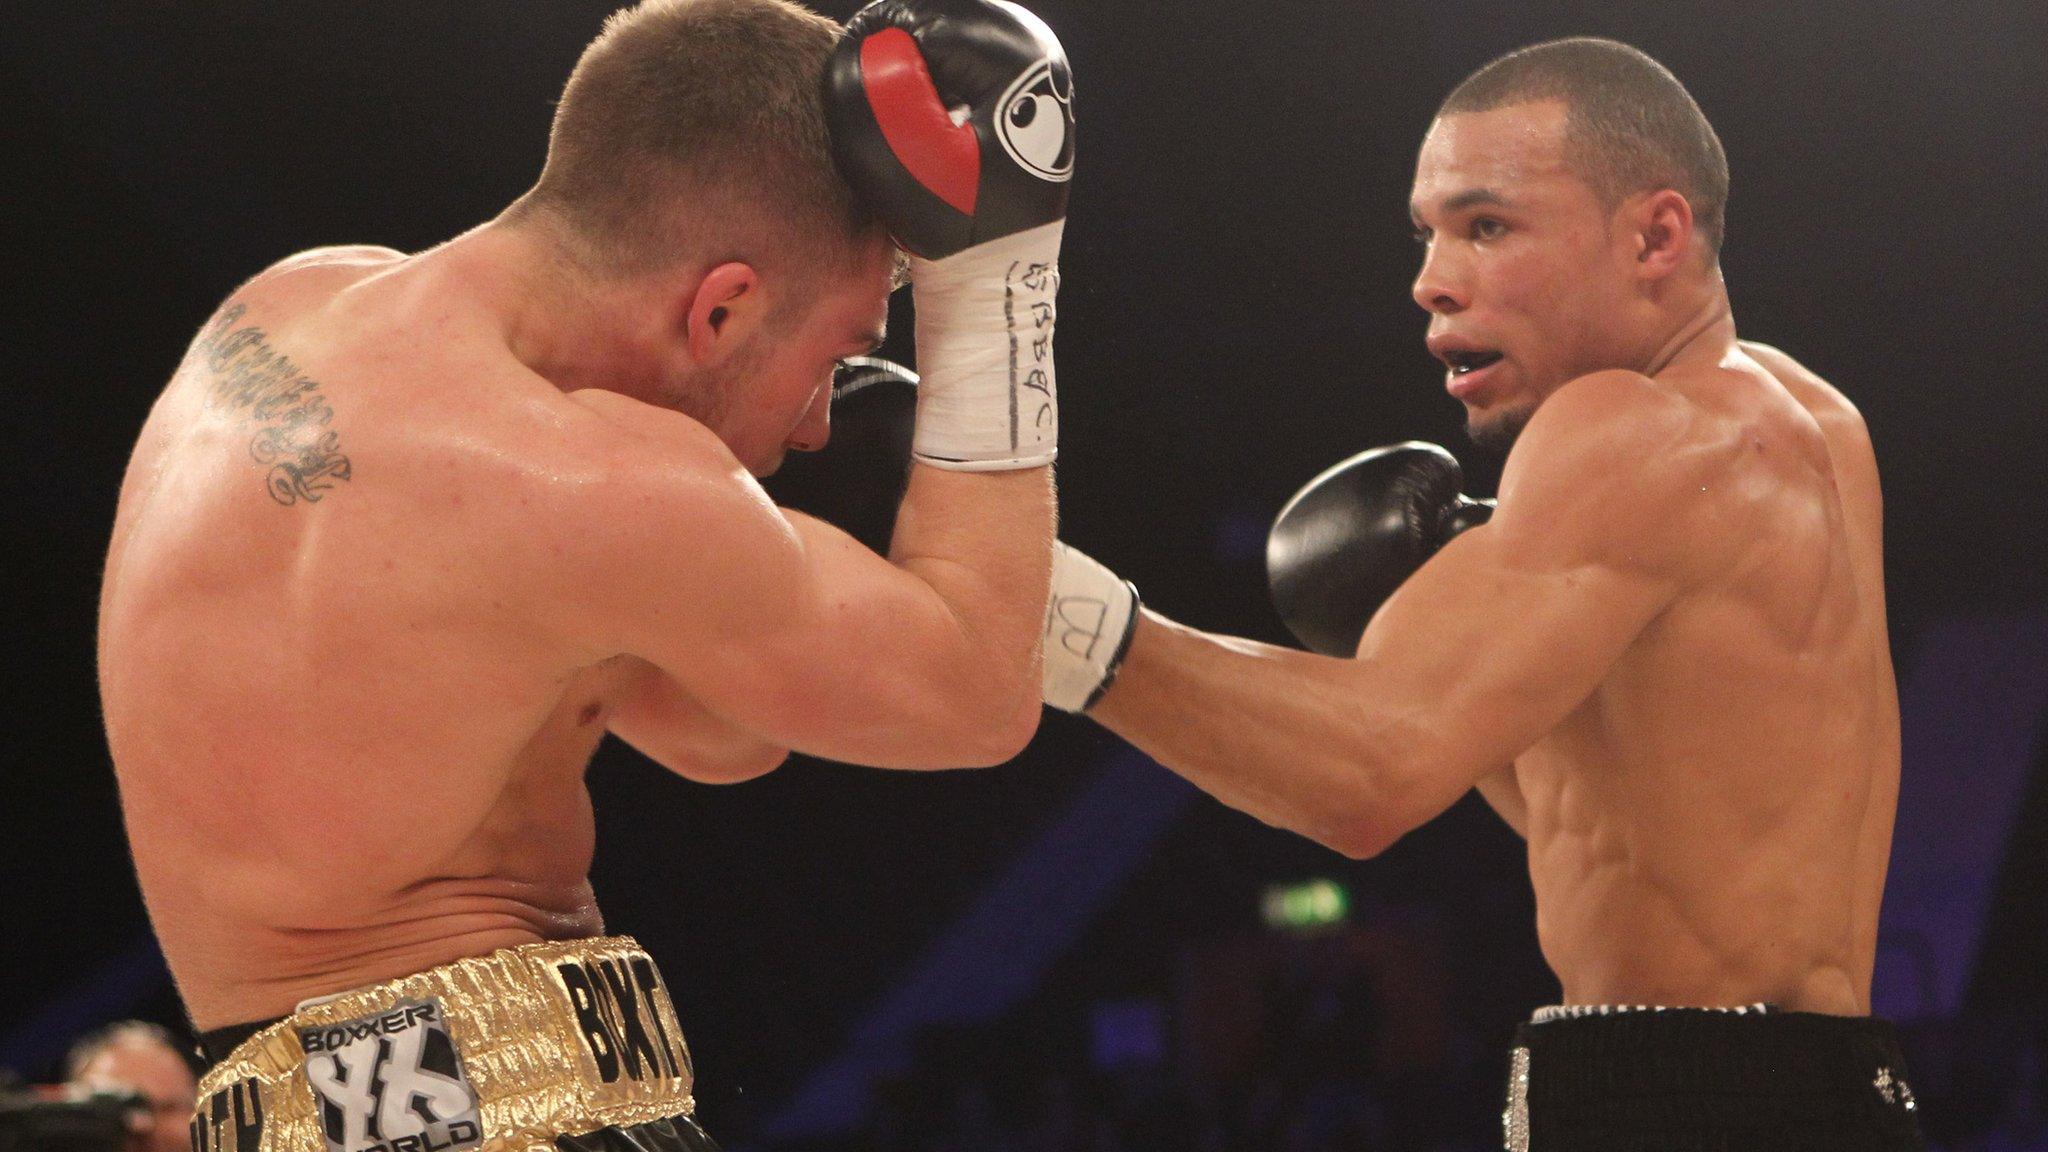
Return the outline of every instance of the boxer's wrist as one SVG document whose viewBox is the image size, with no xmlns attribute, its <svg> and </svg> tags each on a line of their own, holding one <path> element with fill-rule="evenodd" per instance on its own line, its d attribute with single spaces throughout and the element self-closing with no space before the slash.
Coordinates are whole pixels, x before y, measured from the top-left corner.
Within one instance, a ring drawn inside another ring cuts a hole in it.
<svg viewBox="0 0 2048 1152">
<path fill-rule="evenodd" d="M 1054 570 L 1044 638 L 1042 699 L 1047 705 L 1069 712 L 1082 712 L 1094 704 L 1113 683 L 1127 653 L 1138 622 L 1140 599 L 1134 586 L 1091 557 L 1055 541 Z"/>
<path fill-rule="evenodd" d="M 913 452 L 924 463 L 956 470 L 1019 469 L 1049 464 L 1056 456 L 1058 415 L 1053 349 L 1059 271 L 1057 262 L 1064 220 L 1055 221 L 976 246 L 937 261 L 912 260 L 920 389 Z"/>
</svg>

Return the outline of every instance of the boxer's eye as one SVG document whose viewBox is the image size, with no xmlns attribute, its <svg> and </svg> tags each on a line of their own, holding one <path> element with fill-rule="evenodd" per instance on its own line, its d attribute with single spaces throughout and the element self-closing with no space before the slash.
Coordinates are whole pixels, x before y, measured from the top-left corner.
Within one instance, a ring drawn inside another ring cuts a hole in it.
<svg viewBox="0 0 2048 1152">
<path fill-rule="evenodd" d="M 1505 233 L 1506 225 L 1497 219 L 1489 217 L 1480 217 L 1473 220 L 1470 231 L 1473 240 L 1489 240 L 1497 238 Z"/>
</svg>

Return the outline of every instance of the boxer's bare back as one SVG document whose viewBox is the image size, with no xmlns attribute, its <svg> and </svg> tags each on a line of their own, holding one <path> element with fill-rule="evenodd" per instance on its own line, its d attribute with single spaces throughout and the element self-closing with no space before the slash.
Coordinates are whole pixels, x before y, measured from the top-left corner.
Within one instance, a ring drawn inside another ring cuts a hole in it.
<svg viewBox="0 0 2048 1152">
<path fill-rule="evenodd" d="M 608 728 L 687 777 L 716 783 L 750 778 L 776 767 L 793 745 L 871 763 L 917 766 L 1000 761 L 1028 736 L 1036 714 L 1029 640 L 1043 606 L 1020 605 L 1008 672 L 975 671 L 975 648 L 934 590 L 821 524 L 773 508 L 720 439 L 692 420 L 606 391 L 566 391 L 521 364 L 501 301 L 515 291 L 460 265 L 488 236 L 415 258 L 379 249 L 327 249 L 283 263 L 237 291 L 203 330 L 148 418 L 123 485 L 102 597 L 100 660 L 105 716 L 136 865 L 153 923 L 195 1023 L 204 1029 L 288 1014 L 297 1002 L 503 947 L 603 930 L 587 877 L 595 835 L 584 769 Z M 878 340 L 891 263 L 885 254 L 871 281 L 824 307 L 826 359 L 863 352 Z M 1046 485 L 1044 469 L 975 481 L 918 470 L 911 497 L 967 503 L 965 484 Z M 903 683 L 827 694 L 824 686 L 901 650 Z M 928 675 L 999 703 L 950 723 Z M 1043 545 L 1050 514 L 1016 521 L 1013 502 L 993 518 Z M 1045 563 L 1020 550 L 1021 584 Z M 853 723 L 865 705 L 884 723 Z"/>
<path fill-rule="evenodd" d="M 604 708 L 644 669 L 622 660 L 590 666 L 494 622 L 488 579 L 465 556 L 464 526 L 519 496 L 491 488 L 492 472 L 472 457 L 519 419 L 462 384 L 486 350 L 456 317 L 430 334 L 401 324 L 361 325 L 359 312 L 389 308 L 374 278 L 400 261 L 367 249 L 313 257 L 255 279 L 211 321 L 152 412 L 124 482 L 104 588 L 101 661 L 107 719 L 134 854 L 153 920 L 197 1024 L 209 1027 L 285 1014 L 299 1000 L 502 946 L 602 930 L 586 878 L 594 831 L 581 771 L 605 729 Z M 218 395 L 242 366 L 284 359 L 316 387 L 289 410 L 327 412 L 299 426 L 324 461 L 251 447 L 290 418 Z M 494 478 L 506 482 L 524 466 L 508 458 Z M 528 402 L 552 406 L 540 380 Z"/>
</svg>

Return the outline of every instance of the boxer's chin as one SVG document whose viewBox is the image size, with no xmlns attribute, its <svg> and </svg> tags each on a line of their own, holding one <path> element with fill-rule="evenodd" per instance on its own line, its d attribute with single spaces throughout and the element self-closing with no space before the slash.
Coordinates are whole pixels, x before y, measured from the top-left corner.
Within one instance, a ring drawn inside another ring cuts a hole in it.
<svg viewBox="0 0 2048 1152">
<path fill-rule="evenodd" d="M 1516 407 L 1491 410 L 1483 413 L 1469 411 L 1466 429 L 1469 438 L 1475 447 L 1498 458 L 1504 459 L 1533 415 L 1533 410 Z"/>
</svg>

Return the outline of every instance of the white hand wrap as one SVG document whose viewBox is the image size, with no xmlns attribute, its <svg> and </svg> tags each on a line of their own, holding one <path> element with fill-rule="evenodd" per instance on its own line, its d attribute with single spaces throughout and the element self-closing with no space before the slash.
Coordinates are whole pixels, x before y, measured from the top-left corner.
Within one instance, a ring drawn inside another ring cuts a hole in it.
<svg viewBox="0 0 2048 1152">
<path fill-rule="evenodd" d="M 1052 346 L 1059 275 L 1057 263 L 1064 219 L 976 246 L 939 261 L 912 260 L 918 369 L 921 379 L 912 452 L 920 461 L 943 468 L 973 471 L 1029 468 L 1053 462 L 1057 444 L 1057 407 Z"/>
<path fill-rule="evenodd" d="M 1069 712 L 1085 711 L 1111 685 L 1135 630 L 1139 601 L 1135 588 L 1088 555 L 1056 542 L 1051 597 L 1046 621 L 1041 697 L 1047 705 Z"/>
</svg>

